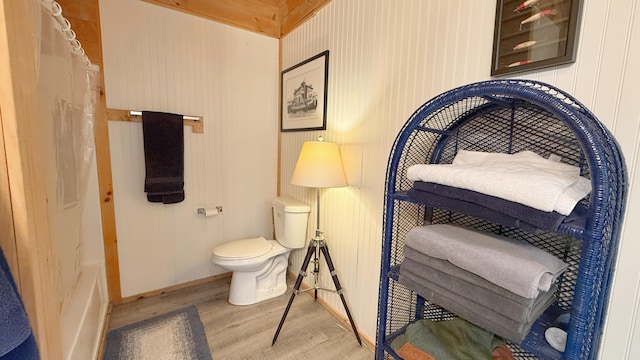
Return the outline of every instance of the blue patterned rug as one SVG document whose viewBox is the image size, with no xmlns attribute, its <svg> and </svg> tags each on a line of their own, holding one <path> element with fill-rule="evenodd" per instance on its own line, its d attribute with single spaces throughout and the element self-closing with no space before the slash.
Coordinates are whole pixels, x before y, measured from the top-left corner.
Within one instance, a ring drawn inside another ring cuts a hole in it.
<svg viewBox="0 0 640 360">
<path fill-rule="evenodd" d="M 118 328 L 110 330 L 107 336 L 104 360 L 151 360 L 159 359 L 168 360 L 172 359 L 181 360 L 208 360 L 212 359 L 202 323 L 194 306 L 190 306 L 181 310 L 162 315 Z"/>
</svg>

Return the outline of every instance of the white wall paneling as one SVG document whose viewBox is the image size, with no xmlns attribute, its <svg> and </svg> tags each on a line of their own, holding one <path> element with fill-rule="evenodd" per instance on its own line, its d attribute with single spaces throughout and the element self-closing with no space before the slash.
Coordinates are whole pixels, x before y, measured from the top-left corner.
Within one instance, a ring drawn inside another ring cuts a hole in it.
<svg viewBox="0 0 640 360">
<path fill-rule="evenodd" d="M 299 150 L 305 140 L 312 140 L 321 134 L 340 145 L 350 186 L 346 188 L 324 190 L 322 201 L 322 224 L 340 278 L 357 325 L 369 339 L 375 338 L 385 169 L 391 145 L 401 126 L 416 108 L 437 94 L 463 84 L 489 79 L 496 0 L 467 1 L 457 0 L 422 1 L 362 0 L 334 0 L 314 17 L 285 37 L 282 42 L 282 67 L 287 68 L 326 49 L 330 50 L 327 131 L 321 132 L 283 133 L 281 148 L 281 192 L 312 204 L 312 219 L 315 219 L 315 192 L 288 184 Z M 544 81 L 570 92 L 588 107 L 615 135 L 624 151 L 630 175 L 630 191 L 626 219 L 633 218 L 640 210 L 639 176 L 640 112 L 635 99 L 640 92 L 640 27 L 637 0 L 584 1 L 575 63 L 522 74 L 516 77 Z M 626 221 L 624 225 L 621 246 L 602 350 L 602 359 L 630 359 L 640 346 L 636 329 L 636 316 L 630 317 L 627 310 L 638 307 L 640 268 L 633 259 L 640 249 L 640 245 L 635 239 L 640 233 L 637 222 Z M 342 312 L 342 305 L 335 294 L 320 293 L 337 310 Z M 297 250 L 292 257 L 294 269 L 301 265 L 303 253 Z M 327 286 L 333 286 L 325 268 L 322 280 Z"/>
<path fill-rule="evenodd" d="M 250 236 L 272 237 L 271 200 L 276 194 L 277 164 L 278 40 L 135 0 L 100 1 L 106 95 L 108 108 L 159 111 L 204 116 L 204 134 L 193 134 L 189 128 L 185 128 L 185 201 L 171 205 L 148 203 L 144 191 L 144 160 L 141 124 L 110 121 L 109 128 L 122 293 L 125 297 L 225 272 L 211 263 L 210 255 L 214 246 L 223 242 Z M 212 218 L 195 214 L 198 207 L 212 207 L 223 205 L 223 213 Z"/>
<path fill-rule="evenodd" d="M 276 40 L 132 0 L 101 1 L 104 61 L 108 108 L 144 109 L 201 115 L 205 117 L 205 135 L 185 133 L 187 201 L 170 207 L 147 203 L 142 191 L 144 170 L 140 124 L 110 123 L 117 229 L 124 297 L 221 272 L 210 264 L 209 253 L 215 244 L 246 236 L 271 236 L 270 200 L 276 194 L 278 45 Z M 326 49 L 330 50 L 327 131 L 287 132 L 281 135 L 281 192 L 311 204 L 310 236 L 315 225 L 315 191 L 288 184 L 302 142 L 322 136 L 340 145 L 350 187 L 322 191 L 321 225 L 357 325 L 370 340 L 375 335 L 385 169 L 390 147 L 402 124 L 417 107 L 435 95 L 459 85 L 489 78 L 495 5 L 496 0 L 452 1 L 333 0 L 313 17 L 282 40 L 282 68 L 290 67 Z M 584 1 L 575 63 L 516 76 L 544 81 L 570 92 L 594 112 L 618 139 L 625 155 L 631 180 L 626 219 L 640 212 L 639 176 L 640 113 L 634 101 L 640 91 L 640 17 L 636 0 Z M 632 238 L 640 233 L 637 223 L 625 222 L 602 351 L 602 359 L 630 359 L 640 346 L 636 329 L 637 314 L 629 317 L 628 309 L 637 309 L 640 271 L 634 257 L 640 247 Z M 224 205 L 224 213 L 220 217 L 200 218 L 195 215 L 196 207 Z M 335 293 L 319 293 L 339 312 L 343 308 Z M 292 253 L 292 270 L 296 272 L 302 261 L 302 250 Z M 324 266 L 322 284 L 333 286 Z"/>
<path fill-rule="evenodd" d="M 490 66 L 493 13 L 492 2 L 450 2 L 333 1 L 311 20 L 284 38 L 282 52 L 283 69 L 326 49 L 330 50 L 327 132 L 288 133 L 282 135 L 282 192 L 314 204 L 313 192 L 287 184 L 297 155 L 303 141 L 313 139 L 320 133 L 328 140 L 339 142 L 349 183 L 348 189 L 324 189 L 321 208 L 322 227 L 326 232 L 327 242 L 357 325 L 372 340 L 375 336 L 382 223 L 383 193 L 386 165 L 390 147 L 402 124 L 419 105 L 444 89 L 482 78 Z M 336 294 L 320 293 L 337 310 L 342 312 L 342 305 Z M 297 251 L 292 258 L 294 267 L 300 267 L 303 254 Z M 323 267 L 323 285 L 333 287 L 327 270 Z M 468 34 L 469 29 L 484 28 L 479 39 Z M 478 53 L 488 54 L 484 59 Z"/>
</svg>

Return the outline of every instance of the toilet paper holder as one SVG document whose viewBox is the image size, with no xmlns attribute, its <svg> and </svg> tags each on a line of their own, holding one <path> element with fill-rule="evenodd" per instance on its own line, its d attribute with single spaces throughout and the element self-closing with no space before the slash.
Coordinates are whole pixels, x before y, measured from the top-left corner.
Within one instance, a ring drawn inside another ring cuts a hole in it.
<svg viewBox="0 0 640 360">
<path fill-rule="evenodd" d="M 197 210 L 197 214 L 203 215 L 206 216 L 211 216 L 216 215 L 223 212 L 223 207 L 221 206 L 217 206 L 214 208 L 198 208 Z"/>
</svg>

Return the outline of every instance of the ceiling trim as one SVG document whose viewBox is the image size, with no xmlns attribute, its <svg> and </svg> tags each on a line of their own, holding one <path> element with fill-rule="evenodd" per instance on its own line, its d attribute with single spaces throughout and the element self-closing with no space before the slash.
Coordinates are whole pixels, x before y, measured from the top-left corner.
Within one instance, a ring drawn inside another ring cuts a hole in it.
<svg viewBox="0 0 640 360">
<path fill-rule="evenodd" d="M 280 25 L 278 19 L 279 6 L 258 0 L 228 1 L 194 0 L 141 0 L 146 2 L 189 14 L 223 23 L 276 38 L 280 36 Z"/>
<path fill-rule="evenodd" d="M 289 33 L 307 20 L 311 18 L 323 7 L 332 1 L 330 0 L 244 0 L 238 1 L 226 0 L 222 1 L 200 0 L 142 0 L 142 1 L 174 10 L 226 24 L 272 37 L 279 38 Z"/>
<path fill-rule="evenodd" d="M 315 16 L 316 13 L 322 8 L 331 2 L 331 0 L 283 0 L 280 9 L 280 37 L 281 37 L 289 33 L 309 19 Z"/>
</svg>

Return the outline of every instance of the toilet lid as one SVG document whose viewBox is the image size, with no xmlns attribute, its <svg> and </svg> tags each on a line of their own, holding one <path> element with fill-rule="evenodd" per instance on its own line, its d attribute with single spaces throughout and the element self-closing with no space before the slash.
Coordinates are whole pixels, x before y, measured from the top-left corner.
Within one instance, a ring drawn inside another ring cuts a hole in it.
<svg viewBox="0 0 640 360">
<path fill-rule="evenodd" d="M 216 247 L 213 252 L 216 256 L 224 258 L 247 258 L 256 257 L 265 254 L 271 250 L 272 246 L 265 238 L 261 237 L 231 241 Z"/>
</svg>

